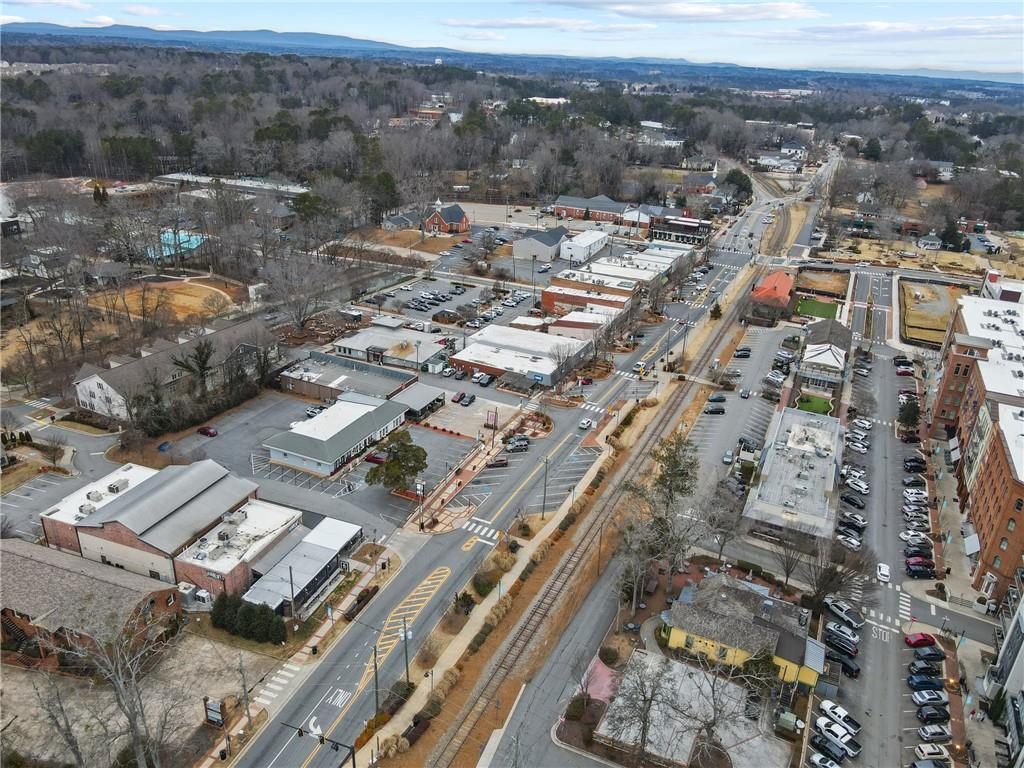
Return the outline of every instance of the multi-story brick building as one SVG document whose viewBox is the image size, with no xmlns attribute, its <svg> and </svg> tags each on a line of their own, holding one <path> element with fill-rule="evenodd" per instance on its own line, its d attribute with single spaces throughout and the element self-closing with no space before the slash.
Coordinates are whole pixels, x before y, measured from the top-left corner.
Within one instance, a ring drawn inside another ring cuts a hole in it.
<svg viewBox="0 0 1024 768">
<path fill-rule="evenodd" d="M 986 297 L 961 296 L 944 341 L 937 387 L 931 395 L 928 410 L 934 437 L 949 439 L 949 459 L 954 463 L 959 503 L 965 516 L 963 533 L 970 538 L 967 551 L 972 560 L 973 586 L 985 595 L 996 600 L 1001 599 L 1024 555 L 1024 368 L 1024 312 L 1016 302 L 998 300 L 990 287 Z"/>
</svg>

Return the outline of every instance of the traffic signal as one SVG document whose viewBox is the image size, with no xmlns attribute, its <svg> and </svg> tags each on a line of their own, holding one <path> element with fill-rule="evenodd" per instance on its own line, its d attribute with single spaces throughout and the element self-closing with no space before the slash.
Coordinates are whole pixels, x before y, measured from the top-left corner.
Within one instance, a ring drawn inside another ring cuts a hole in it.
<svg viewBox="0 0 1024 768">
<path fill-rule="evenodd" d="M 297 735 L 300 739 L 301 738 L 305 735 L 304 731 L 302 728 L 298 728 L 297 731 Z"/>
<path fill-rule="evenodd" d="M 321 733 L 318 737 L 319 744 L 323 745 L 326 744 L 326 739 L 324 735 L 322 734 Z"/>
</svg>

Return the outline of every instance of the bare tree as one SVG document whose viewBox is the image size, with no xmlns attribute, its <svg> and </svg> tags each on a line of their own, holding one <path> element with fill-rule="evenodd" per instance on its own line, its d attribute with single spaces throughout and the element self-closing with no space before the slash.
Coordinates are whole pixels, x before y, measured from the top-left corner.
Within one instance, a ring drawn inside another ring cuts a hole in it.
<svg viewBox="0 0 1024 768">
<path fill-rule="evenodd" d="M 41 452 L 45 455 L 52 466 L 57 467 L 64 454 L 64 452 L 68 444 L 68 439 L 66 435 L 61 432 L 53 432 L 52 436 L 38 446 Z"/>
<path fill-rule="evenodd" d="M 872 578 L 877 560 L 875 553 L 867 546 L 856 552 L 850 551 L 830 540 L 820 538 L 816 540 L 814 550 L 803 563 L 803 573 L 810 590 L 808 596 L 816 610 L 820 610 L 826 597 L 833 596 L 846 599 L 852 597 L 856 591 L 863 591 L 862 603 L 866 603 L 877 588 L 877 583 Z M 854 589 L 861 586 L 861 590 Z"/>
<path fill-rule="evenodd" d="M 592 657 L 585 653 L 579 653 L 574 658 L 572 662 L 571 672 L 574 680 L 578 685 L 579 694 L 583 697 L 585 707 L 589 705 L 590 699 L 590 689 L 594 682 L 595 677 Z"/>
<path fill-rule="evenodd" d="M 718 483 L 702 504 L 701 512 L 707 532 L 707 536 L 715 545 L 719 562 L 723 560 L 724 549 L 741 534 L 743 520 L 742 512 L 743 508 L 742 500 L 730 492 L 723 483 Z"/>
<path fill-rule="evenodd" d="M 294 325 L 299 328 L 304 328 L 306 324 L 322 307 L 322 298 L 325 291 L 339 277 L 334 271 L 320 264 L 305 262 L 297 257 L 267 265 L 266 276 L 273 295 L 280 303 Z"/>
<path fill-rule="evenodd" d="M 789 580 L 803 561 L 805 554 L 802 544 L 800 531 L 784 531 L 771 545 L 771 552 L 776 563 L 784 578 L 784 585 L 788 587 Z"/>
<path fill-rule="evenodd" d="M 655 669 L 653 674 L 641 655 L 641 651 L 636 651 L 628 663 L 615 696 L 615 706 L 606 714 L 606 721 L 610 734 L 618 741 L 632 745 L 634 757 L 641 758 L 646 754 L 652 729 L 672 712 L 673 692 L 670 688 L 670 663 L 667 658 L 662 657 L 655 662 Z"/>
<path fill-rule="evenodd" d="M 117 728 L 116 716 L 105 702 L 105 697 L 90 684 L 90 705 L 89 715 L 85 716 L 69 700 L 67 693 L 68 680 L 45 672 L 32 682 L 33 692 L 38 706 L 52 731 L 64 745 L 71 756 L 73 765 L 79 768 L 97 764 L 109 764 L 111 760 L 112 745 L 123 735 Z"/>
</svg>

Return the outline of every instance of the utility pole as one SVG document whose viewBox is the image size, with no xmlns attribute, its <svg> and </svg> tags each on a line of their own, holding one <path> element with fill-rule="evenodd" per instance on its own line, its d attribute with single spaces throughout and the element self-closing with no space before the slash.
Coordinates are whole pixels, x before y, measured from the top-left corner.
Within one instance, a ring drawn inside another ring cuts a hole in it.
<svg viewBox="0 0 1024 768">
<path fill-rule="evenodd" d="M 247 726 L 251 728 L 252 724 L 248 686 L 243 660 L 242 654 L 239 652 L 238 670 L 241 678 L 242 688 L 242 698 L 247 720 Z"/>
<path fill-rule="evenodd" d="M 378 656 L 376 642 L 373 649 L 374 679 L 374 689 L 375 701 L 374 720 L 376 719 L 376 715 L 380 708 L 379 695 L 378 666 Z"/>
<path fill-rule="evenodd" d="M 290 597 L 291 613 L 291 617 L 293 621 L 293 626 L 297 627 L 297 619 L 295 609 L 295 595 L 293 574 L 293 570 L 292 566 L 289 566 Z"/>
<path fill-rule="evenodd" d="M 407 685 L 411 685 L 411 680 L 410 676 L 409 663 L 408 642 L 409 636 L 407 629 L 406 617 L 403 617 L 403 643 L 405 659 L 405 666 Z"/>
<path fill-rule="evenodd" d="M 546 509 L 547 487 L 548 471 L 548 465 L 549 461 L 547 456 L 544 459 L 544 470 L 543 491 L 542 514 L 542 521 L 545 519 Z"/>
</svg>

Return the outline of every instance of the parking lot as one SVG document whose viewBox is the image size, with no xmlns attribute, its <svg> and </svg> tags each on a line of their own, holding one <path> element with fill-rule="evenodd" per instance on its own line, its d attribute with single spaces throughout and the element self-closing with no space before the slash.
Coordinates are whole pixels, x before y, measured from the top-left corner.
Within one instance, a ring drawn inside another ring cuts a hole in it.
<svg viewBox="0 0 1024 768">
<path fill-rule="evenodd" d="M 35 514 L 27 516 L 18 514 L 25 509 L 42 511 L 83 485 L 83 478 L 73 478 L 55 473 L 42 473 L 14 489 L 5 493 L 3 497 L 4 517 L 10 516 L 15 525 L 15 533 L 32 538 L 41 536 L 41 527 Z"/>
<path fill-rule="evenodd" d="M 494 391 L 493 386 L 486 388 L 473 383 L 468 378 L 460 381 L 449 378 L 441 378 L 437 385 L 443 382 L 446 392 L 446 405 L 430 415 L 426 422 L 435 427 L 450 430 L 471 437 L 489 437 L 490 431 L 485 426 L 488 411 L 492 414 L 497 408 L 499 427 L 508 421 L 518 411 L 518 406 L 497 401 L 485 396 Z M 476 394 L 476 398 L 470 406 L 464 406 L 452 402 L 452 396 L 460 392 Z"/>
<path fill-rule="evenodd" d="M 600 448 L 579 446 L 567 457 L 556 466 L 548 467 L 546 483 L 546 496 L 543 481 L 537 491 L 530 499 L 525 514 L 551 513 L 558 508 L 573 491 L 578 482 L 596 461 L 601 452 Z"/>
</svg>

